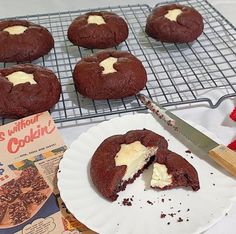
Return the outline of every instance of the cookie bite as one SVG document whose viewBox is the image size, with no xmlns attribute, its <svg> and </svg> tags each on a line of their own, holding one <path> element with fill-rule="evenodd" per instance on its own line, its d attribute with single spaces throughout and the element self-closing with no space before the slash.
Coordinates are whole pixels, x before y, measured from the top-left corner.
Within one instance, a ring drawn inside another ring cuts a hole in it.
<svg viewBox="0 0 236 234">
<path fill-rule="evenodd" d="M 115 99 L 122 98 L 134 95 L 138 92 L 143 89 L 147 81 L 147 76 L 146 71 L 140 60 L 139 60 L 133 55 L 127 52 L 119 51 L 103 51 L 94 54 L 91 56 L 81 59 L 76 65 L 73 72 L 73 78 L 77 89 L 83 96 L 91 98 L 96 100 L 107 99 Z"/>
<path fill-rule="evenodd" d="M 98 12 L 89 12 L 85 14 L 81 15 L 73 20 L 68 29 L 68 39 L 75 45 L 87 48 L 96 49 L 94 48 L 101 49 L 113 47 L 118 45 L 122 42 L 125 41 L 128 36 L 128 28 L 127 24 L 123 18 L 112 12 L 102 11 Z"/>
<path fill-rule="evenodd" d="M 114 135 L 104 140 L 99 146 L 93 155 L 90 166 L 90 174 L 93 183 L 101 195 L 112 202 L 117 199 L 118 195 L 117 193 L 125 189 L 127 185 L 133 182 L 143 171 L 146 168 L 153 162 L 155 153 L 161 149 L 167 149 L 168 145 L 167 141 L 161 136 L 147 129 L 141 130 L 132 130 L 123 135 Z"/>
<path fill-rule="evenodd" d="M 24 20 L 5 20 L 0 22 L 0 62 L 20 62 L 31 61 L 36 59 L 42 56 L 47 54 L 54 46 L 54 40 L 50 32 L 44 27 L 40 25 Z"/>
<path fill-rule="evenodd" d="M 166 5 L 158 7 L 155 7 L 147 18 L 145 31 L 149 36 L 158 40 L 162 42 L 177 43 L 183 43 L 192 42 L 198 38 L 202 34 L 204 26 L 202 15 L 198 11 L 191 7 L 177 4 L 169 4 L 171 5 Z"/>
<path fill-rule="evenodd" d="M 155 189 L 170 189 L 178 187 L 191 187 L 195 191 L 200 189 L 198 174 L 196 170 L 188 161 L 178 154 L 165 149 L 157 151 L 156 156 L 154 162 L 154 167 L 151 182 L 151 187 Z"/>
<path fill-rule="evenodd" d="M 61 86 L 55 74 L 51 70 L 38 66 L 30 64 L 21 64 L 6 68 L 0 69 L 0 92 L 1 96 L 0 101 L 0 116 L 3 117 L 14 118 L 18 118 L 28 116 L 37 113 L 49 110 L 51 108 L 59 101 L 61 90 Z"/>
</svg>

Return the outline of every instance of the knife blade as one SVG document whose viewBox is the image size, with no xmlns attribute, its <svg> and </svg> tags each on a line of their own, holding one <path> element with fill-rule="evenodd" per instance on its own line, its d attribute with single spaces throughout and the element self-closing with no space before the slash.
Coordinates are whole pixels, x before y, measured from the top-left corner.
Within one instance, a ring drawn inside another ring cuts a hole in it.
<svg viewBox="0 0 236 234">
<path fill-rule="evenodd" d="M 223 145 L 218 143 L 200 131 L 189 124 L 185 121 L 174 114 L 157 103 L 148 98 L 144 95 L 139 93 L 137 96 L 141 102 L 157 116 L 161 120 L 159 121 L 164 121 L 167 125 L 171 126 L 175 131 L 179 133 L 185 138 L 207 154 L 216 162 L 231 174 L 231 175 L 236 176 L 236 152 Z"/>
</svg>

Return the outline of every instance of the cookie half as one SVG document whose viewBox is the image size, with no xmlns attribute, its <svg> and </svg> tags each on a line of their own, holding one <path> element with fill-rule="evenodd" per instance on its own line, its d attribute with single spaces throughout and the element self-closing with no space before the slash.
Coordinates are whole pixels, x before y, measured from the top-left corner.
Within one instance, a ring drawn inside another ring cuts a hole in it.
<svg viewBox="0 0 236 234">
<path fill-rule="evenodd" d="M 25 20 L 6 20 L 4 21 L 0 21 L 0 62 L 18 62 L 31 61 L 36 59 L 42 56 L 47 54 L 54 46 L 54 40 L 50 32 L 44 27 Z"/>
<path fill-rule="evenodd" d="M 94 54 L 91 56 L 84 58 L 76 64 L 73 73 L 73 78 L 77 89 L 83 96 L 91 98 L 96 100 L 103 99 L 113 99 L 122 98 L 134 95 L 138 92 L 143 89 L 147 81 L 147 76 L 146 71 L 140 60 L 139 60 L 133 55 L 127 52 L 117 51 L 103 51 Z"/>
<path fill-rule="evenodd" d="M 177 187 L 191 187 L 195 191 L 200 189 L 198 174 L 196 170 L 188 161 L 178 154 L 168 150 L 161 150 L 157 151 L 155 160 L 154 165 L 153 173 L 151 181 L 151 187 L 161 189 L 169 189 Z"/>
<path fill-rule="evenodd" d="M 101 49 L 113 47 L 118 45 L 125 40 L 128 36 L 128 28 L 127 24 L 123 18 L 112 12 L 101 11 L 99 12 L 89 12 L 80 16 L 73 20 L 71 24 L 68 29 L 68 39 L 75 45 L 87 48 L 94 48 Z"/>
<path fill-rule="evenodd" d="M 147 18 L 145 32 L 151 37 L 163 42 L 176 43 L 184 43 L 191 42 L 198 38 L 202 34 L 204 26 L 203 19 L 201 15 L 198 11 L 193 8 L 187 6 L 176 4 L 169 4 L 171 5 L 166 5 L 154 8 L 151 13 Z"/>
<path fill-rule="evenodd" d="M 56 76 L 52 71 L 42 67 L 30 64 L 20 64 L 22 65 L 17 65 L 7 68 L 0 69 L 0 96 L 1 94 L 0 103 L 0 116 L 3 117 L 15 118 L 28 116 L 37 113 L 49 110 L 52 107 L 59 101 L 61 90 L 61 86 Z"/>
</svg>

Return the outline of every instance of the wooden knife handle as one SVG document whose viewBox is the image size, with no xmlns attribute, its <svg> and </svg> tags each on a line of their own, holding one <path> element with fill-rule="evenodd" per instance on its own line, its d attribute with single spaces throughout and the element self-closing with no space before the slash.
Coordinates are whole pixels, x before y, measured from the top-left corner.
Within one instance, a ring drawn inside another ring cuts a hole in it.
<svg viewBox="0 0 236 234">
<path fill-rule="evenodd" d="M 223 145 L 220 145 L 216 147 L 209 151 L 209 156 L 226 170 L 231 174 L 231 175 L 236 176 L 236 152 Z"/>
</svg>

